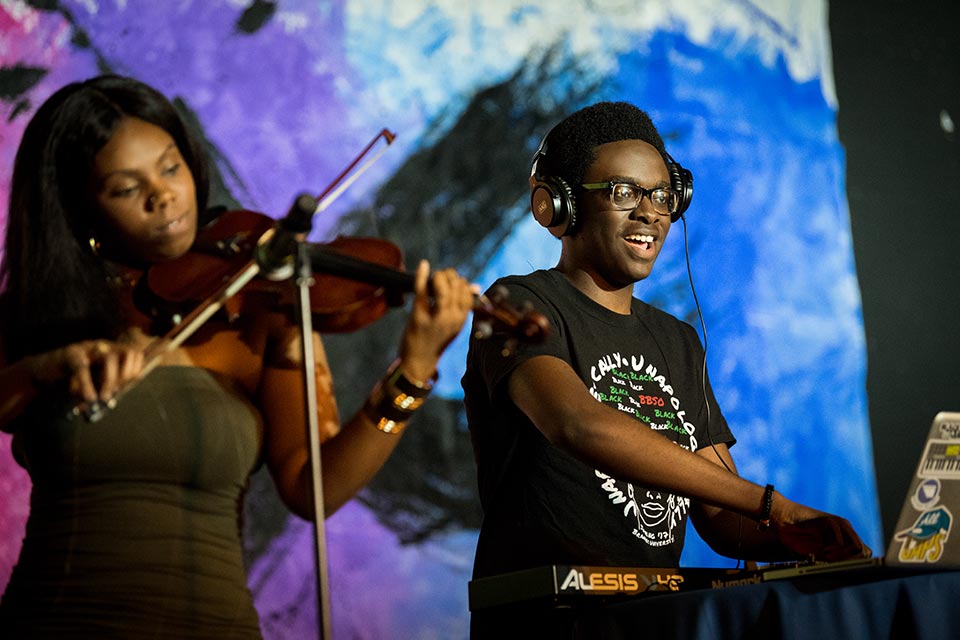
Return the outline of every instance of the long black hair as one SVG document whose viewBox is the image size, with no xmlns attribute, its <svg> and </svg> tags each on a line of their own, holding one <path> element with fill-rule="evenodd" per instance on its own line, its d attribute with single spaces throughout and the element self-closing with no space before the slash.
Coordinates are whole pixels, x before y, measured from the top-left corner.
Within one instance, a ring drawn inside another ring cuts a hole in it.
<svg viewBox="0 0 960 640">
<path fill-rule="evenodd" d="M 95 155 L 107 144 L 122 119 L 137 118 L 162 128 L 172 137 L 195 179 L 199 212 L 205 209 L 208 188 L 207 160 L 195 137 L 191 135 L 174 107 L 160 92 L 133 78 L 105 75 L 62 87 L 41 105 L 27 125 L 16 156 L 11 186 L 3 259 L 0 265 L 0 286 L 4 287 L 0 305 L 4 349 L 10 361 L 84 339 L 116 337 L 124 324 L 118 299 L 110 285 L 108 267 L 89 245 L 98 211 L 91 201 L 89 188 Z"/>
</svg>

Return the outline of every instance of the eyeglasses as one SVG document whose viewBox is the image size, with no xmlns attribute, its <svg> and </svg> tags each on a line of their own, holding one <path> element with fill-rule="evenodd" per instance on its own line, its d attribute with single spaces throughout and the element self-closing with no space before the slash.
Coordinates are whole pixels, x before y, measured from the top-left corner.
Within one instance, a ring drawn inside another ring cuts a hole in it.
<svg viewBox="0 0 960 640">
<path fill-rule="evenodd" d="M 652 189 L 647 189 L 635 184 L 609 181 L 610 182 L 583 183 L 579 186 L 588 191 L 609 189 L 609 196 L 612 206 L 618 210 L 633 210 L 640 206 L 641 201 L 645 197 L 649 198 L 654 212 L 660 215 L 672 215 L 677 209 L 679 202 L 679 196 L 674 189 L 667 187 L 660 187 Z"/>
</svg>

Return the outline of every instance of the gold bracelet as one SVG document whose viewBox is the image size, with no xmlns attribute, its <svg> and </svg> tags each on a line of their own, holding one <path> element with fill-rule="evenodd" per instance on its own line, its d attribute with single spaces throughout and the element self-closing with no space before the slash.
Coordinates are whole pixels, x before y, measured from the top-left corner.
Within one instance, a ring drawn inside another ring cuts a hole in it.
<svg viewBox="0 0 960 640">
<path fill-rule="evenodd" d="M 382 417 L 374 423 L 378 430 L 384 433 L 392 435 L 400 435 L 405 428 L 407 423 L 405 422 L 399 422 Z"/>
<path fill-rule="evenodd" d="M 402 432 L 413 413 L 420 408 L 433 388 L 433 383 L 437 378 L 436 374 L 431 381 L 424 383 L 410 378 L 399 368 L 399 360 L 396 360 L 387 371 L 383 379 L 376 385 L 363 410 L 368 419 L 382 432 L 398 435 Z"/>
</svg>

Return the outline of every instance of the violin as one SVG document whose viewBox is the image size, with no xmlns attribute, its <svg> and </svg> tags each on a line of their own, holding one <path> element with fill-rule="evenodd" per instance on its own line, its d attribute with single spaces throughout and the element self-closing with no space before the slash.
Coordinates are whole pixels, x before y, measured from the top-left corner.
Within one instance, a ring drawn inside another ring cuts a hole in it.
<svg viewBox="0 0 960 640">
<path fill-rule="evenodd" d="M 175 260 L 154 265 L 145 272 L 147 295 L 139 301 L 142 310 L 163 326 L 171 327 L 180 324 L 190 311 L 216 293 L 251 262 L 260 239 L 276 226 L 274 220 L 264 214 L 246 210 L 225 211 L 200 231 L 190 252 Z M 322 333 L 350 332 L 364 327 L 380 318 L 390 307 L 402 305 L 402 298 L 396 292 L 376 283 L 365 283 L 338 276 L 315 271 L 310 289 L 310 306 L 314 327 Z M 254 300 L 259 308 L 288 309 L 294 307 L 296 289 L 287 281 L 276 281 L 257 276 L 248 282 L 242 290 L 224 299 L 223 308 L 229 322 L 237 319 L 248 300 Z M 398 270 L 403 267 L 400 248 L 387 241 L 376 238 L 342 236 L 322 246 L 324 250 L 350 256 L 380 268 Z"/>
<path fill-rule="evenodd" d="M 403 270 L 403 254 L 398 246 L 386 240 L 372 237 L 339 236 L 329 243 L 308 243 L 308 252 L 313 271 L 310 289 L 310 310 L 314 328 L 321 333 L 339 333 L 356 331 L 381 318 L 387 311 L 404 303 L 403 295 L 414 290 L 414 275 Z M 151 316 L 167 310 L 175 325 L 183 322 L 182 311 L 224 296 L 223 290 L 254 261 L 257 246 L 277 224 L 270 216 L 246 210 L 224 212 L 199 232 L 191 251 L 178 259 L 153 265 L 145 272 L 147 286 L 154 299 Z M 543 340 L 550 329 L 545 318 L 528 308 L 518 309 L 507 304 L 505 291 L 497 290 L 488 295 L 475 295 L 473 310 L 479 339 L 496 333 L 519 340 L 534 342 Z M 259 308 L 266 304 L 275 309 L 293 309 L 296 290 L 289 281 L 257 277 L 222 304 L 230 321 L 239 316 L 246 298 L 255 297 Z"/>
</svg>

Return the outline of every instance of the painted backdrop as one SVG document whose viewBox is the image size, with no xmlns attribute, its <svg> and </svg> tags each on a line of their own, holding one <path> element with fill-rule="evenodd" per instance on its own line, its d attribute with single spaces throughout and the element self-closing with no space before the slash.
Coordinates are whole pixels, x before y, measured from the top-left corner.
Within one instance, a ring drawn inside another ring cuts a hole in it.
<svg viewBox="0 0 960 640">
<path fill-rule="evenodd" d="M 673 156 L 694 173 L 695 193 L 685 226 L 677 227 L 650 280 L 637 285 L 637 295 L 706 330 L 710 373 L 719 401 L 740 442 L 732 451 L 742 474 L 806 503 L 847 516 L 874 549 L 880 549 L 880 530 L 865 397 L 865 346 L 844 189 L 844 153 L 838 141 L 825 3 L 806 0 L 572 0 L 563 6 L 543 0 L 489 0 L 473 8 L 448 0 L 31 0 L 0 0 L 0 223 L 4 222 L 13 154 L 25 124 L 39 103 L 66 82 L 107 71 L 136 76 L 166 93 L 202 135 L 216 164 L 213 202 L 282 216 L 299 191 L 320 192 L 377 132 L 386 127 L 398 136 L 383 158 L 316 221 L 312 238 L 325 241 L 338 233 L 377 234 L 401 245 L 409 265 L 424 256 L 437 266 L 452 266 L 484 286 L 500 275 L 554 265 L 560 245 L 528 216 L 526 183 L 530 159 L 543 132 L 574 109 L 600 99 L 631 100 L 652 114 Z M 466 349 L 466 332 L 443 360 L 439 388 L 383 472 L 365 492 L 326 523 L 335 637 L 464 637 L 467 629 L 467 586 L 480 516 L 459 385 Z M 313 637 L 316 633 L 311 526 L 287 515 L 260 473 L 251 482 L 244 522 L 250 580 L 267 638 Z M 405 312 L 396 310 L 367 331 L 326 337 L 343 411 L 353 411 L 391 359 Z M 6 436 L 0 444 L 0 586 L 6 583 L 22 537 L 30 482 L 12 460 Z M 683 565 L 733 567 L 690 535 Z M 688 282 L 685 247 L 703 321 Z"/>
</svg>

